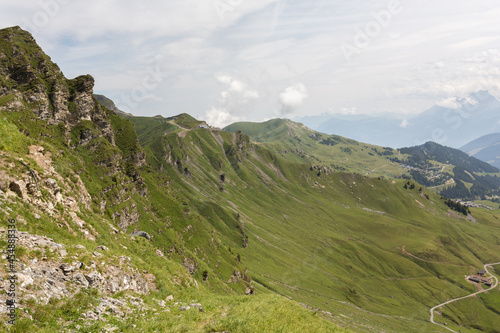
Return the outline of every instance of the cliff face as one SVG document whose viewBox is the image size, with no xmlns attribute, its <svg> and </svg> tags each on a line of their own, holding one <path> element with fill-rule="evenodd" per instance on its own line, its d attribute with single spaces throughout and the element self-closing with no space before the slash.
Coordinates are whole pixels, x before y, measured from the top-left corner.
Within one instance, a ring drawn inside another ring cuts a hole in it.
<svg viewBox="0 0 500 333">
<path fill-rule="evenodd" d="M 83 75 L 71 80 L 66 79 L 56 64 L 44 53 L 30 34 L 18 27 L 0 30 L 0 70 L 1 78 L 0 97 L 10 96 L 11 101 L 2 106 L 1 110 L 17 110 L 26 107 L 33 111 L 40 119 L 45 120 L 50 124 L 57 124 L 62 122 L 70 129 L 82 120 L 92 121 L 99 126 L 112 144 L 114 144 L 114 137 L 110 130 L 111 129 L 109 116 L 102 106 L 96 102 L 93 96 L 94 80 L 91 75 Z"/>
<path fill-rule="evenodd" d="M 66 79 L 57 65 L 43 52 L 29 32 L 17 27 L 0 30 L 0 111 L 12 112 L 23 114 L 26 120 L 30 118 L 30 114 L 50 125 L 58 125 L 66 145 L 71 149 L 91 156 L 92 167 L 97 166 L 105 176 L 117 180 L 90 193 L 93 200 L 98 203 L 103 214 L 107 207 L 122 206 L 121 210 L 114 212 L 118 225 L 124 229 L 138 221 L 137 206 L 130 200 L 135 192 L 144 197 L 147 193 L 147 188 L 137 169 L 145 166 L 145 156 L 139 145 L 131 123 L 117 117 L 114 113 L 98 103 L 93 94 L 94 80 L 91 75 L 84 75 L 71 79 Z M 25 120 L 22 129 L 24 134 L 35 139 L 47 133 L 36 133 Z M 21 194 L 26 190 L 19 188 Z"/>
</svg>

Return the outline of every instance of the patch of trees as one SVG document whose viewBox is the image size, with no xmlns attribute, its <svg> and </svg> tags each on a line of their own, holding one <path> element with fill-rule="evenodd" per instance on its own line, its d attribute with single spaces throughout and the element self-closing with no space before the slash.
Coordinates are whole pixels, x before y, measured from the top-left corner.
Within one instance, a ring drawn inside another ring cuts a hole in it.
<svg viewBox="0 0 500 333">
<path fill-rule="evenodd" d="M 500 179 L 495 175 L 493 176 L 489 175 L 479 176 L 475 175 L 476 180 L 470 190 L 472 196 L 476 197 L 480 197 L 486 195 L 486 194 L 495 195 L 500 193 Z"/>
<path fill-rule="evenodd" d="M 450 164 L 463 167 L 471 172 L 478 172 L 495 173 L 499 172 L 499 169 L 487 163 L 470 156 L 460 150 L 443 146 L 433 142 L 428 142 L 423 145 L 400 149 L 400 153 L 412 155 L 408 158 L 416 161 L 414 162 L 429 160 L 434 160 L 441 163 Z"/>
<path fill-rule="evenodd" d="M 440 194 L 445 197 L 455 199 L 461 198 L 462 199 L 468 199 L 472 196 L 471 195 L 469 191 L 463 182 L 459 180 L 457 180 L 455 186 L 449 186 L 446 188 L 442 190 Z"/>
<path fill-rule="evenodd" d="M 467 206 L 463 205 L 458 202 L 449 199 L 445 199 L 445 204 L 453 210 L 454 210 L 463 214 L 467 216 L 470 212 L 469 208 Z"/>
<path fill-rule="evenodd" d="M 487 195 L 491 195 L 500 194 L 500 179 L 495 175 L 479 175 L 479 173 L 497 173 L 498 169 L 485 162 L 469 156 L 463 152 L 459 150 L 447 147 L 428 141 L 425 145 L 399 149 L 401 153 L 410 155 L 404 162 L 392 157 L 391 161 L 406 164 L 416 169 L 409 170 L 413 179 L 419 183 L 430 187 L 444 184 L 451 176 L 440 172 L 441 166 L 433 164 L 432 161 L 436 161 L 441 163 L 454 165 L 453 174 L 453 178 L 456 182 L 456 186 L 450 186 L 441 191 L 441 195 L 450 198 L 475 199 Z M 463 183 L 471 183 L 472 187 L 468 190 Z"/>
<path fill-rule="evenodd" d="M 333 164 L 330 164 L 330 165 L 334 170 L 346 172 L 348 171 L 348 169 L 342 166 Z"/>
<path fill-rule="evenodd" d="M 449 175 L 445 174 L 441 174 L 438 176 L 432 178 L 428 178 L 425 172 L 423 172 L 416 170 L 410 170 L 410 173 L 413 179 L 420 184 L 430 187 L 433 186 L 437 186 L 443 184 L 449 179 Z"/>
<path fill-rule="evenodd" d="M 341 151 L 345 153 L 350 154 L 352 153 L 352 151 L 350 147 L 341 147 Z"/>
<path fill-rule="evenodd" d="M 333 146 L 338 144 L 342 141 L 340 137 L 330 136 L 332 137 L 325 138 L 327 139 L 324 138 L 318 143 L 329 146 Z"/>
<path fill-rule="evenodd" d="M 372 148 L 372 152 L 373 150 L 377 155 L 382 156 L 389 156 L 394 155 L 393 150 L 392 148 L 388 147 L 383 147 L 381 152 L 376 148 Z"/>
<path fill-rule="evenodd" d="M 457 179 L 465 182 L 474 183 L 475 179 L 472 177 L 470 172 L 466 172 L 469 170 L 467 170 L 462 166 L 455 166 L 453 170 L 454 175 L 454 179 L 457 180 Z"/>
<path fill-rule="evenodd" d="M 415 188 L 415 184 L 414 183 L 410 183 L 410 182 L 409 180 L 406 184 L 405 182 L 404 188 L 407 189 L 413 190 Z"/>
</svg>

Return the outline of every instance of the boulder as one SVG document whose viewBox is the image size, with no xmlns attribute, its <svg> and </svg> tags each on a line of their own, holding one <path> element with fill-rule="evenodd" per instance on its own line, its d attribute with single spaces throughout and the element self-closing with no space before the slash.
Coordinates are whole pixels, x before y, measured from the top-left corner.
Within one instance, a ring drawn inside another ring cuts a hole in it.
<svg viewBox="0 0 500 333">
<path fill-rule="evenodd" d="M 74 272 L 75 268 L 72 266 L 66 263 L 62 263 L 59 267 L 62 271 L 65 276 L 67 276 L 69 273 Z"/>
<path fill-rule="evenodd" d="M 88 282 L 90 287 L 97 287 L 101 285 L 103 281 L 103 279 L 102 275 L 98 272 L 95 271 L 91 273 L 84 276 Z"/>
<path fill-rule="evenodd" d="M 13 192 L 17 194 L 20 198 L 25 199 L 27 198 L 27 189 L 26 184 L 24 181 L 20 180 L 15 180 L 17 181 L 12 181 L 9 185 L 9 189 Z"/>
<path fill-rule="evenodd" d="M 132 237 L 136 237 L 137 236 L 146 238 L 147 240 L 151 240 L 151 237 L 147 232 L 143 231 L 138 231 L 131 234 Z"/>
<path fill-rule="evenodd" d="M 57 195 L 60 191 L 60 187 L 58 185 L 56 180 L 51 178 L 50 178 L 46 180 L 45 183 L 48 188 L 52 193 L 53 195 Z"/>
<path fill-rule="evenodd" d="M 76 273 L 75 275 L 74 273 L 73 279 L 76 283 L 81 285 L 82 287 L 87 288 L 89 287 L 89 283 L 85 277 L 82 273 Z"/>
</svg>

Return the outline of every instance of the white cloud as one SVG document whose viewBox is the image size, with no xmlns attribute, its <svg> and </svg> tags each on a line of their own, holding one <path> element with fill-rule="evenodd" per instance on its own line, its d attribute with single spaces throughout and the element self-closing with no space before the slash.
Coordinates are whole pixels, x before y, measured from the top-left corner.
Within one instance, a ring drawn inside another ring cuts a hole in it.
<svg viewBox="0 0 500 333">
<path fill-rule="evenodd" d="M 211 107 L 208 111 L 205 112 L 205 116 L 206 122 L 212 126 L 219 127 L 221 128 L 230 124 L 236 122 L 240 120 L 240 118 L 229 113 L 226 109 L 222 108 Z"/>
<path fill-rule="evenodd" d="M 495 95 L 500 95 L 500 51 L 496 49 L 492 49 L 485 51 L 471 54 L 465 57 L 458 57 L 442 59 L 436 62 L 432 62 L 408 72 L 405 80 L 399 80 L 398 86 L 393 89 L 395 95 L 402 96 L 417 95 L 423 98 L 431 98 L 439 100 L 438 105 L 447 108 L 455 109 L 460 108 L 462 103 L 473 103 L 473 100 L 460 99 L 456 97 L 465 97 L 479 90 L 486 90 Z"/>
<path fill-rule="evenodd" d="M 219 75 L 217 76 L 216 77 L 217 81 L 224 84 L 229 85 L 231 84 L 232 80 L 231 76 L 227 75 Z"/>
<path fill-rule="evenodd" d="M 461 105 L 457 99 L 456 97 L 452 97 L 440 101 L 435 104 L 444 108 L 451 109 L 458 109 L 462 106 Z"/>
<path fill-rule="evenodd" d="M 242 119 L 248 115 L 253 108 L 256 101 L 260 96 L 256 90 L 248 88 L 246 84 L 228 75 L 224 74 L 215 76 L 217 81 L 225 86 L 225 90 L 220 93 L 220 97 L 217 102 L 217 106 L 212 106 L 205 112 L 205 116 L 208 123 L 218 127 L 223 127 L 231 123 Z"/>
<path fill-rule="evenodd" d="M 293 112 L 297 115 L 318 114 L 330 108 L 343 112 L 346 105 L 356 107 L 358 113 L 423 111 L 437 100 L 443 101 L 453 96 L 466 96 L 479 88 L 500 96 L 500 51 L 489 48 L 500 48 L 500 28 L 497 23 L 500 12 L 500 7 L 490 0 L 464 1 L 443 0 L 438 2 L 405 2 L 403 11 L 391 19 L 391 23 L 348 65 L 338 48 L 343 41 L 352 41 L 358 28 L 363 29 L 373 18 L 372 14 L 387 9 L 388 1 L 338 2 L 323 0 L 299 1 L 277 0 L 150 0 L 146 2 L 128 0 L 84 1 L 50 0 L 3 1 L 0 17 L 3 26 L 19 25 L 32 30 L 36 39 L 69 78 L 88 73 L 96 77 L 96 93 L 109 93 L 114 97 L 127 94 L 141 83 L 147 72 L 148 60 L 155 58 L 167 75 L 156 89 L 147 92 L 160 98 L 148 98 L 148 103 L 137 103 L 134 114 L 144 113 L 187 112 L 200 117 L 212 107 L 243 119 L 250 113 L 254 120 L 264 119 L 279 112 Z M 214 86 L 215 73 L 230 73 L 217 79 L 225 88 Z M 290 82 L 299 82 L 308 89 L 302 91 Z M 52 3 L 51 10 L 43 8 Z"/>
<path fill-rule="evenodd" d="M 348 108 L 342 108 L 340 113 L 342 114 L 346 114 L 347 116 L 347 114 L 352 115 L 356 114 L 356 112 L 357 108 L 355 107 L 352 107 Z"/>
<path fill-rule="evenodd" d="M 405 128 L 409 125 L 409 123 L 407 119 L 404 119 L 399 125 L 400 127 Z"/>
<path fill-rule="evenodd" d="M 286 88 L 279 96 L 280 102 L 282 107 L 281 109 L 281 113 L 286 115 L 287 114 L 291 114 L 297 107 L 301 105 L 308 96 L 308 93 L 306 88 L 302 83 L 298 83 Z"/>
</svg>

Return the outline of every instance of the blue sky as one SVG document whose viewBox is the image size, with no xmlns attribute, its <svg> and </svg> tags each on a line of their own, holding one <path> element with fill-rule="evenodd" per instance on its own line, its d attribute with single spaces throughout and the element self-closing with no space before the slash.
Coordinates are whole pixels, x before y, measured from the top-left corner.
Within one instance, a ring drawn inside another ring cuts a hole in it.
<svg viewBox="0 0 500 333">
<path fill-rule="evenodd" d="M 465 96 L 479 89 L 486 89 L 496 96 L 500 96 L 500 5 L 490 0 L 467 1 L 391 0 L 386 1 L 206 0 L 133 1 L 103 0 L 25 0 L 16 2 L 1 0 L 0 21 L 4 27 L 18 25 L 29 31 L 69 78 L 89 73 L 96 78 L 95 92 L 111 97 L 121 109 L 137 115 L 173 115 L 185 112 L 218 126 L 241 120 L 259 121 L 275 117 L 296 117 L 326 113 L 363 114 L 391 113 L 403 117 L 425 110 L 434 104 L 448 105 L 454 96 Z"/>
</svg>

